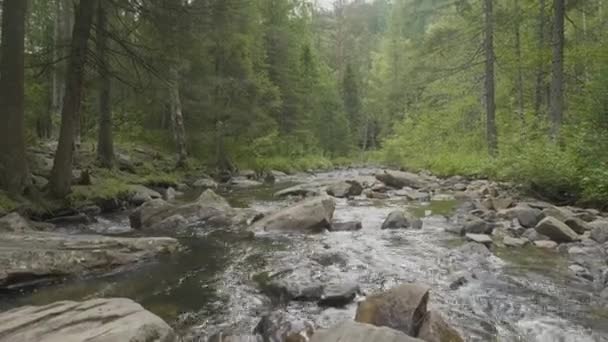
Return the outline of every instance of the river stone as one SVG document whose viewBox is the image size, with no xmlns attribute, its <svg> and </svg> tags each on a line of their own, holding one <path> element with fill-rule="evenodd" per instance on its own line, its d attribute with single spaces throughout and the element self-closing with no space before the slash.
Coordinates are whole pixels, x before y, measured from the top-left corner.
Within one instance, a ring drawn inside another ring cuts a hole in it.
<svg viewBox="0 0 608 342">
<path fill-rule="evenodd" d="M 230 181 L 230 185 L 235 188 L 240 189 L 244 189 L 261 186 L 263 185 L 263 183 L 249 178 L 239 177 L 235 177 L 237 178 L 232 178 Z"/>
<path fill-rule="evenodd" d="M 280 197 L 278 198 L 291 196 L 298 197 L 312 197 L 321 195 L 320 190 L 309 185 L 304 184 L 302 185 L 298 185 L 284 189 L 274 193 L 274 197 Z"/>
<path fill-rule="evenodd" d="M 54 217 L 45 221 L 48 223 L 61 226 L 62 225 L 85 225 L 90 224 L 95 222 L 95 220 L 89 216 L 83 213 L 77 213 L 79 214 L 71 215 Z"/>
<path fill-rule="evenodd" d="M 196 188 L 215 189 L 218 187 L 218 183 L 214 180 L 210 178 L 206 177 L 208 178 L 202 178 L 197 180 L 193 182 L 192 186 Z M 183 191 L 185 190 L 181 190 L 179 191 Z"/>
<path fill-rule="evenodd" d="M 409 200 L 414 201 L 425 202 L 430 201 L 431 197 L 429 193 L 415 190 L 404 189 L 402 190 L 395 191 L 395 195 L 398 196 L 403 196 L 407 198 Z"/>
<path fill-rule="evenodd" d="M 329 230 L 333 232 L 344 231 L 357 231 L 362 229 L 362 222 L 358 221 L 354 221 L 350 222 L 333 222 Z"/>
<path fill-rule="evenodd" d="M 592 274 L 586 268 L 582 266 L 577 264 L 573 264 L 568 267 L 569 270 L 576 276 L 590 281 L 593 282 L 594 278 Z"/>
<path fill-rule="evenodd" d="M 364 195 L 368 198 L 371 199 L 375 199 L 382 200 L 390 198 L 390 197 L 387 193 L 375 191 L 368 189 L 364 191 Z"/>
<path fill-rule="evenodd" d="M 140 205 L 146 202 L 155 199 L 159 199 L 163 196 L 159 193 L 142 185 L 130 185 L 130 191 L 132 194 L 130 202 L 136 205 Z"/>
<path fill-rule="evenodd" d="M 527 239 L 519 238 L 514 238 L 509 236 L 505 236 L 503 240 L 503 244 L 508 247 L 521 247 L 525 246 L 528 242 L 528 240 Z"/>
<path fill-rule="evenodd" d="M 40 232 L 28 232 L 24 234 L 0 234 L 0 289 L 10 287 L 14 288 L 72 276 L 84 276 L 90 274 L 103 274 L 114 270 L 119 267 L 134 264 L 151 258 L 164 253 L 170 253 L 176 251 L 179 246 L 177 240 L 170 238 L 123 238 L 88 235 L 71 235 L 58 233 Z"/>
<path fill-rule="evenodd" d="M 382 173 L 376 174 L 376 178 L 388 186 L 400 189 L 405 187 L 409 187 L 415 189 L 419 189 L 427 187 L 430 183 L 424 178 L 416 174 L 408 172 L 386 170 Z"/>
<path fill-rule="evenodd" d="M 264 342 L 261 336 L 257 335 L 227 335 L 222 333 L 218 333 L 210 337 L 206 342 Z"/>
<path fill-rule="evenodd" d="M 549 238 L 548 237 L 538 233 L 534 228 L 528 228 L 522 235 L 522 237 L 527 239 L 532 242 L 536 241 L 545 240 L 549 240 Z"/>
<path fill-rule="evenodd" d="M 608 221 L 602 220 L 597 220 L 591 223 L 590 222 L 590 227 L 592 227 L 590 238 L 599 243 L 602 244 L 608 241 Z"/>
<path fill-rule="evenodd" d="M 545 217 L 552 217 L 562 222 L 566 221 L 569 218 L 574 216 L 574 212 L 573 214 L 569 209 L 554 206 L 550 206 L 548 207 L 543 209 L 542 212 Z"/>
<path fill-rule="evenodd" d="M 465 233 L 480 234 L 491 234 L 493 229 L 493 225 L 485 221 L 478 218 L 473 218 L 473 219 L 467 222 L 465 222 L 463 229 Z"/>
<path fill-rule="evenodd" d="M 464 339 L 460 336 L 459 332 L 449 325 L 442 316 L 440 312 L 431 309 L 425 316 L 418 335 L 417 337 L 427 342 L 464 342 Z"/>
<path fill-rule="evenodd" d="M 356 314 L 355 321 L 362 323 L 367 323 L 379 326 L 384 326 L 401 331 L 410 336 L 417 336 L 423 318 L 427 311 L 427 305 L 430 288 L 424 285 L 416 284 L 405 284 L 382 293 L 369 296 L 363 301 L 359 303 Z"/>
<path fill-rule="evenodd" d="M 569 217 L 563 222 L 567 225 L 574 231 L 579 234 L 583 234 L 587 231 L 589 231 L 593 228 L 586 222 L 579 218 L 575 217 Z"/>
<path fill-rule="evenodd" d="M 559 243 L 568 242 L 573 242 L 578 240 L 579 238 L 576 232 L 574 231 L 564 223 L 560 221 L 556 218 L 551 216 L 548 216 L 538 223 L 535 229 L 539 233 L 543 235 L 547 236 L 552 240 Z"/>
<path fill-rule="evenodd" d="M 343 307 L 352 302 L 360 291 L 359 285 L 354 283 L 348 283 L 344 284 L 331 284 L 324 287 L 322 296 L 318 302 L 318 305 L 324 307 Z"/>
<path fill-rule="evenodd" d="M 170 326 L 157 316 L 147 311 L 140 305 L 129 299 L 118 298 L 94 299 L 82 302 L 65 301 L 43 306 L 26 306 L 0 313 L 0 339 L 8 341 L 65 342 L 73 341 L 102 342 L 130 341 L 135 342 L 177 342 L 178 338 Z"/>
<path fill-rule="evenodd" d="M 17 213 L 11 213 L 7 215 L 0 218 L 0 233 L 7 233 L 5 232 L 14 233 L 22 233 L 34 230 L 27 220 Z"/>
<path fill-rule="evenodd" d="M 401 332 L 385 327 L 378 327 L 368 324 L 347 321 L 325 330 L 320 330 L 313 335 L 310 342 L 423 342 L 423 340 L 411 337 Z"/>
<path fill-rule="evenodd" d="M 499 217 L 508 219 L 510 220 L 517 219 L 519 223 L 522 226 L 526 228 L 531 228 L 535 227 L 542 218 L 542 214 L 541 210 L 534 208 L 528 206 L 523 204 L 520 204 L 515 207 L 503 210 L 498 213 Z"/>
<path fill-rule="evenodd" d="M 341 182 L 331 184 L 327 189 L 327 194 L 331 196 L 339 198 L 343 198 L 355 196 L 359 196 L 363 192 L 363 188 L 359 182 L 352 180 Z"/>
<path fill-rule="evenodd" d="M 307 342 L 314 332 L 314 325 L 313 323 L 294 316 L 287 312 L 283 311 L 275 311 L 268 314 L 264 315 L 255 328 L 253 333 L 261 335 L 265 342 Z"/>
<path fill-rule="evenodd" d="M 332 198 L 323 196 L 310 199 L 299 202 L 292 206 L 265 217 L 256 223 L 251 227 L 255 230 L 260 230 L 278 232 L 319 232 L 325 229 L 330 229 L 335 207 L 335 203 Z"/>
<path fill-rule="evenodd" d="M 382 224 L 381 229 L 397 229 L 404 228 L 421 229 L 423 224 L 421 220 L 410 214 L 402 211 L 392 211 L 388 216 Z"/>
<path fill-rule="evenodd" d="M 163 200 L 168 201 L 173 201 L 175 198 L 177 194 L 176 190 L 172 187 L 168 187 L 162 191 L 162 196 Z"/>
<path fill-rule="evenodd" d="M 506 198 L 502 197 L 500 198 L 492 198 L 492 206 L 496 211 L 504 210 L 509 208 L 514 205 L 513 204 L 514 202 L 512 198 Z"/>
<path fill-rule="evenodd" d="M 469 241 L 485 245 L 486 246 L 490 246 L 493 242 L 491 236 L 484 234 L 465 234 L 465 238 Z"/>
<path fill-rule="evenodd" d="M 557 247 L 559 245 L 555 242 L 550 240 L 539 240 L 533 242 L 536 247 L 547 249 L 553 249 Z"/>
</svg>

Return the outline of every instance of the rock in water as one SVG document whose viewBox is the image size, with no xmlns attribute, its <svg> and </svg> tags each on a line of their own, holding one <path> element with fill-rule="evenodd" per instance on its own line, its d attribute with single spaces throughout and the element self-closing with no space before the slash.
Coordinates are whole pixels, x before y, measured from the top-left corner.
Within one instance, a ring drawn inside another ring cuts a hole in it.
<svg viewBox="0 0 608 342">
<path fill-rule="evenodd" d="M 8 232 L 13 233 L 22 233 L 33 230 L 31 226 L 28 221 L 17 213 L 11 213 L 7 215 L 0 218 L 0 233 L 4 233 Z"/>
<path fill-rule="evenodd" d="M 536 247 L 547 249 L 552 249 L 556 248 L 558 244 L 554 241 L 548 240 L 538 240 L 533 242 Z"/>
<path fill-rule="evenodd" d="M 509 236 L 505 236 L 503 240 L 504 245 L 508 247 L 521 247 L 525 246 L 528 241 L 527 239 L 518 238 L 514 238 Z"/>
<path fill-rule="evenodd" d="M 491 234 L 493 229 L 493 226 L 487 222 L 483 220 L 476 218 L 472 219 L 472 220 L 465 223 L 463 228 L 465 233 L 480 234 Z"/>
<path fill-rule="evenodd" d="M 143 307 L 129 299 L 95 299 L 82 302 L 63 301 L 44 306 L 27 306 L 0 313 L 0 339 L 8 341 L 65 342 L 72 341 L 103 342 L 129 341 L 146 342 L 177 342 L 178 338 L 170 326 L 157 316 L 147 311 Z"/>
<path fill-rule="evenodd" d="M 408 336 L 401 332 L 385 327 L 378 327 L 368 324 L 353 322 L 345 322 L 328 329 L 319 331 L 314 334 L 310 340 L 310 342 L 424 342 L 422 340 Z"/>
<path fill-rule="evenodd" d="M 146 202 L 155 199 L 159 199 L 163 196 L 159 193 L 142 185 L 132 185 L 130 191 L 132 192 L 131 203 L 136 205 L 140 205 Z"/>
<path fill-rule="evenodd" d="M 430 310 L 425 316 L 418 335 L 418 338 L 428 342 L 464 342 L 464 340 L 456 330 L 449 325 L 438 311 Z"/>
<path fill-rule="evenodd" d="M 602 244 L 608 241 L 608 221 L 607 221 L 598 220 L 591 223 L 590 224 L 591 228 L 592 228 L 590 237 L 595 241 Z"/>
<path fill-rule="evenodd" d="M 482 234 L 466 234 L 465 237 L 468 241 L 470 241 L 488 246 L 490 246 L 493 242 L 492 238 L 488 235 Z"/>
<path fill-rule="evenodd" d="M 369 296 L 363 301 L 359 303 L 356 314 L 355 321 L 363 323 L 368 323 L 377 326 L 385 326 L 405 333 L 410 336 L 417 336 L 420 329 L 420 326 L 427 311 L 427 305 L 430 288 L 426 286 L 417 284 L 405 284 L 382 293 Z"/>
<path fill-rule="evenodd" d="M 593 230 L 592 229 L 592 227 L 586 222 L 579 218 L 575 217 L 570 217 L 564 221 L 565 224 L 569 226 L 572 230 L 579 234 L 583 234 L 587 231 Z"/>
<path fill-rule="evenodd" d="M 359 196 L 363 192 L 363 188 L 359 182 L 350 180 L 352 181 L 348 181 L 331 184 L 327 189 L 327 194 L 334 197 L 340 198 L 344 198 L 354 196 Z"/>
<path fill-rule="evenodd" d="M 574 231 L 564 223 L 553 217 L 549 216 L 542 220 L 535 228 L 537 232 L 548 237 L 552 240 L 559 243 L 577 241 L 579 238 L 575 231 Z"/>
<path fill-rule="evenodd" d="M 376 178 L 388 186 L 400 189 L 404 187 L 409 187 L 415 189 L 419 189 L 427 187 L 429 184 L 429 182 L 421 176 L 413 173 L 389 170 L 385 170 L 384 172 L 376 175 Z"/>
<path fill-rule="evenodd" d="M 261 230 L 273 232 L 319 232 L 330 228 L 335 208 L 335 201 L 329 197 L 318 197 L 302 201 L 288 208 L 279 211 L 266 217 L 255 223 L 252 227 L 255 230 Z"/>
<path fill-rule="evenodd" d="M 349 283 L 345 284 L 331 284 L 324 287 L 322 296 L 318 303 L 319 306 L 339 307 L 343 307 L 352 302 L 360 291 L 359 285 L 354 283 Z"/>
<path fill-rule="evenodd" d="M 504 210 L 502 210 L 498 213 L 499 217 L 503 217 L 510 220 L 517 219 L 522 226 L 526 228 L 532 228 L 536 226 L 542 217 L 542 212 L 538 209 L 527 206 L 527 205 L 520 204 L 512 208 Z"/>
<path fill-rule="evenodd" d="M 362 222 L 357 221 L 354 221 L 350 222 L 334 222 L 331 226 L 330 231 L 334 232 L 343 231 L 357 231 L 362 229 Z"/>
<path fill-rule="evenodd" d="M 421 229 L 423 224 L 421 220 L 408 213 L 404 213 L 403 211 L 392 211 L 388 216 L 386 220 L 382 223 L 381 229 L 395 229 L 406 228 Z"/>
<path fill-rule="evenodd" d="M 254 330 L 254 333 L 262 336 L 264 341 L 275 342 L 307 342 L 314 332 L 314 325 L 310 322 L 294 317 L 288 313 L 283 311 L 275 311 L 269 314 L 264 315 Z"/>
</svg>

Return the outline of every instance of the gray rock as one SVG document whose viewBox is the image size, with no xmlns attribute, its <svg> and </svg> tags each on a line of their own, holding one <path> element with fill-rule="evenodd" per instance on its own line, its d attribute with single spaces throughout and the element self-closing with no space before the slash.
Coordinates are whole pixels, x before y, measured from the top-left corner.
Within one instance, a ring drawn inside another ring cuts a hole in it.
<svg viewBox="0 0 608 342">
<path fill-rule="evenodd" d="M 446 322 L 441 313 L 435 310 L 430 310 L 425 316 L 419 331 L 417 337 L 427 342 L 464 342 L 464 339 L 460 336 L 459 332 L 452 327 Z"/>
<path fill-rule="evenodd" d="M 542 212 L 538 209 L 527 206 L 527 205 L 520 204 L 515 207 L 503 210 L 498 213 L 498 216 L 505 218 L 510 220 L 517 219 L 522 226 L 526 228 L 531 228 L 535 227 L 542 218 Z"/>
<path fill-rule="evenodd" d="M 602 298 L 604 300 L 608 300 L 608 288 L 605 288 L 600 294 L 600 298 Z"/>
<path fill-rule="evenodd" d="M 463 183 L 455 183 L 452 188 L 457 191 L 463 191 L 467 190 L 467 185 Z"/>
<path fill-rule="evenodd" d="M 547 249 L 554 249 L 559 245 L 555 242 L 550 240 L 539 240 L 533 242 L 536 247 Z"/>
<path fill-rule="evenodd" d="M 11 213 L 7 215 L 0 218 L 0 233 L 7 233 L 5 232 L 14 233 L 22 233 L 34 230 L 30 224 L 28 220 L 27 220 L 17 213 Z"/>
<path fill-rule="evenodd" d="M 243 189 L 262 186 L 263 184 L 264 183 L 249 178 L 239 177 L 235 177 L 237 178 L 232 178 L 230 181 L 230 185 L 235 188 L 239 189 Z"/>
<path fill-rule="evenodd" d="M 564 223 L 553 217 L 550 216 L 543 219 L 535 228 L 537 232 L 548 237 L 552 240 L 559 243 L 568 242 L 573 242 L 579 239 L 578 235 L 569 227 Z"/>
<path fill-rule="evenodd" d="M 53 217 L 45 222 L 50 223 L 56 225 L 83 225 L 90 224 L 96 221 L 84 213 L 79 213 L 79 214 L 63 216 Z"/>
<path fill-rule="evenodd" d="M 493 225 L 483 220 L 477 218 L 473 218 L 473 219 L 465 223 L 463 228 L 465 233 L 478 234 L 491 234 L 493 229 Z"/>
<path fill-rule="evenodd" d="M 376 326 L 385 326 L 402 332 L 408 335 L 413 336 L 417 335 L 424 317 L 427 311 L 427 305 L 430 287 L 418 284 L 405 284 L 381 293 L 369 296 L 358 305 L 355 321 L 362 323 L 372 324 Z"/>
<path fill-rule="evenodd" d="M 327 189 L 327 193 L 331 196 L 339 198 L 343 198 L 355 196 L 359 196 L 363 192 L 363 188 L 359 182 L 352 180 L 348 181 L 340 182 L 329 185 Z"/>
<path fill-rule="evenodd" d="M 568 267 L 569 270 L 576 276 L 587 280 L 592 281 L 594 280 L 593 275 L 586 268 L 582 266 L 577 264 L 573 264 Z"/>
<path fill-rule="evenodd" d="M 330 229 L 335 207 L 335 203 L 333 199 L 329 197 L 317 197 L 299 202 L 292 206 L 265 217 L 251 226 L 255 230 L 260 230 L 278 232 L 319 232 L 325 229 Z"/>
<path fill-rule="evenodd" d="M 423 224 L 421 220 L 410 214 L 402 211 L 392 211 L 388 216 L 382 224 L 381 229 L 397 229 L 404 228 L 421 229 Z"/>
<path fill-rule="evenodd" d="M 503 197 L 499 198 L 492 198 L 492 205 L 494 209 L 498 211 L 507 209 L 513 206 L 514 202 L 512 198 L 508 198 Z"/>
<path fill-rule="evenodd" d="M 562 222 L 566 221 L 569 218 L 574 216 L 574 213 L 569 210 L 566 208 L 558 207 L 554 206 L 550 206 L 548 207 L 543 209 L 542 212 L 545 217 L 552 217 Z"/>
<path fill-rule="evenodd" d="M 430 182 L 423 177 L 413 173 L 407 172 L 395 171 L 389 170 L 385 170 L 384 172 L 376 175 L 376 178 L 388 186 L 400 189 L 404 187 L 409 187 L 415 189 L 420 189 L 429 186 Z"/>
<path fill-rule="evenodd" d="M 175 198 L 177 194 L 176 190 L 174 188 L 170 187 L 163 190 L 162 196 L 165 201 L 173 201 Z"/>
<path fill-rule="evenodd" d="M 602 244 L 608 241 L 608 221 L 601 220 L 597 220 L 589 224 L 592 229 L 591 232 L 590 238 L 599 243 Z"/>
<path fill-rule="evenodd" d="M 483 234 L 465 234 L 465 236 L 466 240 L 477 243 L 482 244 L 486 246 L 490 246 L 493 242 L 491 236 Z"/>
<path fill-rule="evenodd" d="M 333 232 L 344 231 L 357 231 L 362 229 L 362 223 L 359 221 L 353 221 L 349 222 L 333 222 L 329 230 Z"/>
<path fill-rule="evenodd" d="M 586 222 L 576 217 L 569 217 L 563 222 L 567 225 L 574 231 L 579 234 L 583 234 L 587 231 L 593 230 L 592 229 L 592 227 Z"/>
<path fill-rule="evenodd" d="M 429 193 L 415 190 L 411 190 L 403 189 L 404 190 L 399 190 L 395 192 L 395 195 L 399 196 L 403 196 L 412 201 L 414 201 L 425 202 L 430 201 L 431 197 Z"/>
<path fill-rule="evenodd" d="M 152 258 L 160 254 L 175 252 L 179 246 L 177 240 L 170 238 L 127 238 L 107 237 L 91 235 L 73 235 L 43 232 L 29 232 L 24 233 L 10 233 L 0 234 L 0 288 L 16 288 L 29 285 L 42 283 L 75 275 L 82 276 L 93 274 L 101 274 L 112 271 L 122 266 L 134 264 L 141 261 Z"/>
<path fill-rule="evenodd" d="M 321 192 L 319 189 L 311 187 L 307 185 L 299 185 L 284 189 L 275 193 L 273 197 L 280 197 L 278 198 L 291 196 L 298 197 L 310 197 L 319 196 Z"/>
<path fill-rule="evenodd" d="M 354 283 L 347 283 L 345 284 L 331 284 L 324 287 L 322 296 L 318 302 L 318 306 L 329 307 L 343 307 L 347 305 L 352 302 L 360 291 L 359 285 Z"/>
<path fill-rule="evenodd" d="M 302 342 L 307 341 L 314 334 L 314 325 L 313 323 L 291 315 L 290 313 L 282 311 L 275 311 L 265 315 L 264 315 L 254 330 L 254 333 L 262 336 L 265 342 L 280 342 L 287 341 Z"/>
<path fill-rule="evenodd" d="M 503 240 L 503 244 L 508 247 L 521 247 L 525 246 L 528 242 L 528 240 L 527 239 L 515 238 L 509 236 L 505 236 Z"/>
<path fill-rule="evenodd" d="M 375 199 L 382 200 L 390 198 L 391 197 L 387 194 L 383 192 L 379 192 L 371 190 L 370 191 L 369 189 L 364 191 L 364 195 L 368 198 L 371 199 Z"/>
<path fill-rule="evenodd" d="M 238 173 L 238 176 L 246 179 L 253 180 L 257 178 L 256 172 L 253 170 L 243 170 Z"/>
<path fill-rule="evenodd" d="M 159 193 L 142 185 L 133 185 L 129 188 L 132 194 L 130 202 L 136 205 L 140 205 L 148 201 L 155 199 L 161 199 L 162 195 Z"/>
<path fill-rule="evenodd" d="M 26 341 L 49 342 L 72 341 L 105 342 L 125 341 L 152 342 L 175 342 L 179 340 L 172 328 L 160 318 L 129 299 L 119 298 L 109 299 L 94 299 L 83 302 L 73 302 L 69 301 L 59 302 L 44 306 L 30 306 L 22 307 L 0 313 L 0 336 L 3 341 Z"/>
<path fill-rule="evenodd" d="M 206 342 L 264 342 L 263 338 L 259 335 L 234 335 L 219 333 L 210 337 Z"/>
<path fill-rule="evenodd" d="M 481 259 L 490 257 L 492 254 L 490 250 L 483 244 L 472 242 L 468 242 L 455 249 L 460 254 L 467 256 L 467 258 L 481 258 Z"/>
<path fill-rule="evenodd" d="M 385 327 L 377 327 L 372 325 L 348 321 L 328 329 L 319 331 L 314 334 L 309 342 L 423 342 L 423 340 L 411 337 L 401 332 Z"/>
<path fill-rule="evenodd" d="M 532 242 L 536 241 L 545 240 L 550 240 L 547 236 L 540 234 L 533 228 L 528 228 L 522 235 L 522 237 L 527 239 Z"/>
<path fill-rule="evenodd" d="M 192 186 L 196 188 L 213 189 L 217 189 L 218 185 L 218 183 L 214 180 L 208 177 L 204 177 L 206 178 L 201 178 L 195 181 L 192 185 Z M 185 190 L 181 190 L 179 191 L 183 191 Z"/>
</svg>

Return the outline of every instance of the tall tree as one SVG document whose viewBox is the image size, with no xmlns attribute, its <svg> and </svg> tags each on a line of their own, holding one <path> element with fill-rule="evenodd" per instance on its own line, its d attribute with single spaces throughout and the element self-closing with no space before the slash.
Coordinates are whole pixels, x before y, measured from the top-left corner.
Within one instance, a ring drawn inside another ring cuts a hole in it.
<svg viewBox="0 0 608 342">
<path fill-rule="evenodd" d="M 183 167 L 186 165 L 187 153 L 186 139 L 184 125 L 181 100 L 180 98 L 179 83 L 179 72 L 175 63 L 170 66 L 169 74 L 170 73 L 169 87 L 171 120 L 174 140 L 177 148 L 178 158 L 177 167 Z"/>
<path fill-rule="evenodd" d="M 114 152 L 112 128 L 111 88 L 110 65 L 108 55 L 108 30 L 106 5 L 102 0 L 98 5 L 97 13 L 96 36 L 96 46 L 98 62 L 99 76 L 99 127 L 97 148 L 98 154 L 98 159 L 102 167 L 107 168 L 112 168 L 114 161 Z"/>
<path fill-rule="evenodd" d="M 552 55 L 552 77 L 550 103 L 551 135 L 554 140 L 559 138 L 561 126 L 563 118 L 564 97 L 564 45 L 565 41 L 564 32 L 565 4 L 565 0 L 554 0 L 553 4 L 554 16 L 553 24 Z"/>
<path fill-rule="evenodd" d="M 537 42 L 538 62 L 536 73 L 535 89 L 534 108 L 535 112 L 537 115 L 541 112 L 541 108 L 543 104 L 543 99 L 546 91 L 545 74 L 545 60 L 544 55 L 547 37 L 546 29 L 547 25 L 546 4 L 546 0 L 540 0 L 539 4 Z"/>
<path fill-rule="evenodd" d="M 81 0 L 78 8 L 73 31 L 71 49 L 66 76 L 66 89 L 63 102 L 61 126 L 58 147 L 56 152 L 50 179 L 50 189 L 52 194 L 57 197 L 64 197 L 70 192 L 72 179 L 72 166 L 77 130 L 77 124 L 80 120 L 81 102 L 83 90 L 84 72 L 87 56 L 87 47 L 93 20 L 96 10 L 97 0 Z"/>
<path fill-rule="evenodd" d="M 0 116 L 2 120 L 0 127 L 0 186 L 14 194 L 21 194 L 28 183 L 29 176 L 25 150 L 24 105 L 24 49 L 25 33 L 26 1 L 22 0 L 4 0 L 2 11 L 2 40 L 0 62 Z"/>
<path fill-rule="evenodd" d="M 345 70 L 342 86 L 342 93 L 344 104 L 344 110 L 345 110 L 350 123 L 351 131 L 353 138 L 353 142 L 358 145 L 362 143 L 363 137 L 363 121 L 361 117 L 361 102 L 357 76 L 354 69 L 350 63 L 348 63 Z"/>
<path fill-rule="evenodd" d="M 495 103 L 495 76 L 494 65 L 495 61 L 494 42 L 494 23 L 493 0 L 484 0 L 484 16 L 485 26 L 484 30 L 485 36 L 484 44 L 485 56 L 485 95 L 486 117 L 486 134 L 488 149 L 491 156 L 496 155 L 498 147 L 497 140 L 497 131 L 495 119 L 496 104 Z"/>
<path fill-rule="evenodd" d="M 515 48 L 517 68 L 517 79 L 516 83 L 517 101 L 517 110 L 520 121 L 524 123 L 525 102 L 524 101 L 524 76 L 523 71 L 522 48 L 521 29 L 522 17 L 522 12 L 520 7 L 519 0 L 514 0 L 514 5 L 515 17 L 514 24 L 515 44 Z"/>
</svg>

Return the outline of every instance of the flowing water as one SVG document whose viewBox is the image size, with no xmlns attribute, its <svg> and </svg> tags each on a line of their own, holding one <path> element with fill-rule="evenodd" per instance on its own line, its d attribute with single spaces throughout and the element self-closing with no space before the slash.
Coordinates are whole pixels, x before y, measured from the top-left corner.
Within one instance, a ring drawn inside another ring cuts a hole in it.
<svg viewBox="0 0 608 342">
<path fill-rule="evenodd" d="M 181 332 L 194 332 L 200 336 L 220 331 L 249 333 L 270 306 L 270 301 L 257 289 L 256 275 L 288 269 L 323 282 L 357 282 L 365 294 L 387 289 L 405 282 L 422 282 L 432 287 L 430 306 L 439 309 L 471 341 L 608 341 L 608 310 L 600 305 L 596 293 L 590 284 L 572 277 L 567 271 L 568 261 L 556 252 L 528 248 L 496 251 L 495 256 L 480 255 L 463 246 L 463 239 L 443 231 L 451 223 L 448 218 L 460 203 L 448 197 L 444 200 L 427 203 L 409 203 L 399 196 L 384 200 L 369 200 L 362 197 L 354 200 L 337 200 L 335 219 L 342 221 L 362 221 L 363 229 L 356 232 L 337 232 L 314 235 L 252 235 L 242 231 L 214 230 L 198 227 L 190 235 L 179 238 L 188 249 L 181 253 L 131 271 L 101 278 L 85 279 L 42 289 L 15 297 L 6 305 L 45 304 L 58 300 L 121 296 L 132 298 L 171 323 Z M 288 205 L 288 201 L 273 198 L 272 193 L 291 184 L 369 176 L 372 171 L 362 169 L 290 178 L 287 183 L 245 190 L 240 190 L 225 194 L 235 206 L 248 206 L 263 212 L 269 212 Z M 356 303 L 341 309 L 318 307 L 315 303 L 291 302 L 285 310 L 296 316 L 312 321 L 320 328 L 354 317 Z M 389 213 L 398 208 L 406 208 L 423 217 L 423 230 L 381 230 L 380 226 Z M 450 289 L 450 284 L 462 274 L 474 275 L 476 279 L 455 290 Z M 117 229 L 129 224 L 123 215 L 101 222 Z"/>
</svg>

